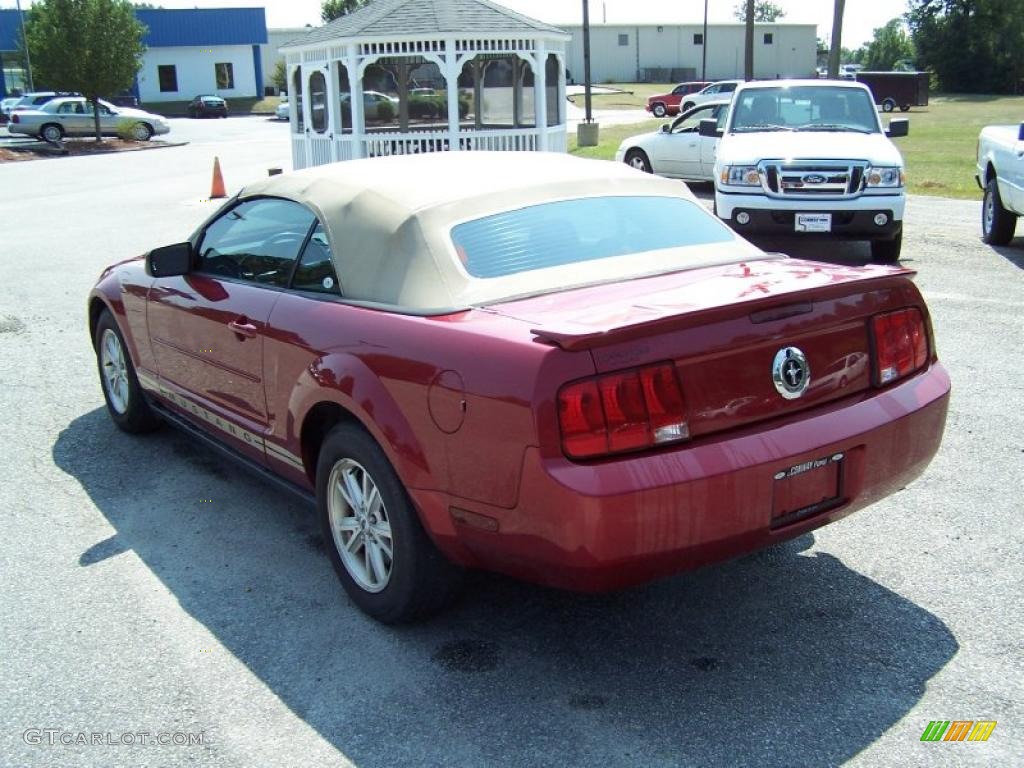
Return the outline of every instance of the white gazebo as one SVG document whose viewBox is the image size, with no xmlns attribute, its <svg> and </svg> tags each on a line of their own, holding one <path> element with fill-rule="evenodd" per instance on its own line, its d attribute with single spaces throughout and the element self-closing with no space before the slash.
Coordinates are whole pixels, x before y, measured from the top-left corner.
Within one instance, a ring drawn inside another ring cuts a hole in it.
<svg viewBox="0 0 1024 768">
<path fill-rule="evenodd" d="M 359 10 L 337 19 L 283 46 L 288 74 L 293 163 L 296 169 L 355 158 L 444 150 L 509 150 L 566 151 L 565 76 L 565 47 L 571 35 L 486 0 L 375 0 Z"/>
</svg>

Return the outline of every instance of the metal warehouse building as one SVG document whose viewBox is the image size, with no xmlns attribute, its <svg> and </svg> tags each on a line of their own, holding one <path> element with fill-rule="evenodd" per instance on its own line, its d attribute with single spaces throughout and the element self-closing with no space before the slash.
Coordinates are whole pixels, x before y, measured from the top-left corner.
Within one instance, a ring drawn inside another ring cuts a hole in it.
<svg viewBox="0 0 1024 768">
<path fill-rule="evenodd" d="M 147 48 L 133 90 L 143 103 L 187 100 L 198 94 L 216 94 L 227 98 L 256 97 L 263 94 L 263 69 L 261 47 L 267 43 L 265 12 L 262 8 L 249 8 L 168 10 L 164 9 L 136 9 L 136 16 L 148 29 L 144 41 Z M 0 55 L 4 62 L 0 70 L 0 95 L 6 95 L 8 86 L 2 71 L 12 65 L 20 34 L 18 14 L 16 10 L 0 10 Z M 60 82 L 51 85 L 61 87 Z"/>
<path fill-rule="evenodd" d="M 709 24 L 705 42 L 703 24 L 592 24 L 591 29 L 591 82 L 662 82 L 701 79 L 713 80 L 742 78 L 744 72 L 745 25 L 741 23 Z M 755 23 L 754 50 L 754 78 L 764 79 L 780 77 L 816 77 L 817 26 L 812 24 Z M 583 49 L 581 24 L 559 24 L 573 36 L 567 50 L 567 65 L 575 83 L 583 82 Z M 705 43 L 707 48 L 706 78 L 701 78 Z"/>
</svg>

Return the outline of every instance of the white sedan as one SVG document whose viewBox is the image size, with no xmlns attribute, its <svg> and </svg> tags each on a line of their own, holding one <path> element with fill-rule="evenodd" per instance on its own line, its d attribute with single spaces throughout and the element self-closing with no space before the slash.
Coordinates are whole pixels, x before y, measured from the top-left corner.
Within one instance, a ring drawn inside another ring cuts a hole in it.
<svg viewBox="0 0 1024 768">
<path fill-rule="evenodd" d="M 92 103 L 83 97 L 55 98 L 36 108 L 12 113 L 8 131 L 12 134 L 37 136 L 49 142 L 57 142 L 66 136 L 79 135 L 86 136 L 93 135 L 95 126 Z M 143 141 L 154 135 L 169 133 L 170 125 L 164 117 L 137 109 L 118 107 L 99 99 L 100 128 L 103 135 L 117 135 L 123 127 L 133 139 Z"/>
<path fill-rule="evenodd" d="M 715 119 L 724 124 L 730 101 L 720 100 L 703 104 L 683 113 L 671 123 L 665 123 L 659 131 L 630 137 L 622 141 L 614 158 L 642 171 L 672 178 L 706 181 L 712 181 L 717 138 L 699 136 L 699 124 L 702 119 Z"/>
</svg>

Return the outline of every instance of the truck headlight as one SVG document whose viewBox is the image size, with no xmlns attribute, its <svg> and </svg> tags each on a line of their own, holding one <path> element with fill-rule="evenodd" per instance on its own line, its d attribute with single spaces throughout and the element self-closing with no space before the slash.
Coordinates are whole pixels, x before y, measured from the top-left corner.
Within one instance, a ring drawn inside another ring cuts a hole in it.
<svg viewBox="0 0 1024 768">
<path fill-rule="evenodd" d="M 865 177 L 866 186 L 870 188 L 890 188 L 903 187 L 905 183 L 905 174 L 902 167 L 872 167 L 867 170 Z"/>
<path fill-rule="evenodd" d="M 724 166 L 720 177 L 722 185 L 739 186 L 760 186 L 761 182 L 757 167 L 753 166 Z"/>
</svg>

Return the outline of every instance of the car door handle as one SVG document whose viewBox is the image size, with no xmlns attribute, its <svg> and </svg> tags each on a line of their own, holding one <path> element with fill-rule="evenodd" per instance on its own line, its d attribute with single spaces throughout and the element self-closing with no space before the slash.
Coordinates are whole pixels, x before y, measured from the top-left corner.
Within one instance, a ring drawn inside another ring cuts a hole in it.
<svg viewBox="0 0 1024 768">
<path fill-rule="evenodd" d="M 243 316 L 236 319 L 228 323 L 228 327 L 238 336 L 244 338 L 252 338 L 256 336 L 258 332 L 256 326 L 250 323 L 247 318 Z"/>
</svg>

